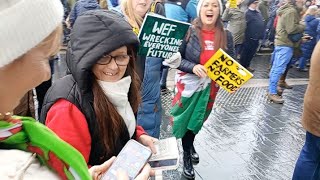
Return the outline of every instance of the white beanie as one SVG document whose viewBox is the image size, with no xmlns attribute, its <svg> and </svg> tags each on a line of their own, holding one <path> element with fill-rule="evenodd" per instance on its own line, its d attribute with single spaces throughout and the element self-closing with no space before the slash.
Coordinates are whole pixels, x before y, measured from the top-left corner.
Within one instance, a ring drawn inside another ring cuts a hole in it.
<svg viewBox="0 0 320 180">
<path fill-rule="evenodd" d="M 312 5 L 311 7 L 310 5 L 308 9 L 317 10 L 318 8 L 318 6 L 316 5 Z"/>
<path fill-rule="evenodd" d="M 42 41 L 55 30 L 62 21 L 63 17 L 63 7 L 60 0 L 0 0 L 0 68 L 10 63 L 37 45 Z"/>
<path fill-rule="evenodd" d="M 197 16 L 200 17 L 200 10 L 202 5 L 204 1 L 205 0 L 199 0 L 197 6 Z M 222 15 L 223 10 L 223 6 L 221 0 L 217 0 L 219 4 L 219 9 L 220 7 L 219 12 L 219 14 Z"/>
</svg>

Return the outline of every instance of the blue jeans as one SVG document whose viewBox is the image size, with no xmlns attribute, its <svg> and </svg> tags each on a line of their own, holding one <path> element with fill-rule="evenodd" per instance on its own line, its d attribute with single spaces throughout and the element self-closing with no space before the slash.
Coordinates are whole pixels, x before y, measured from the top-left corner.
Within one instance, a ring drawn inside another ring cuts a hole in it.
<svg viewBox="0 0 320 180">
<path fill-rule="evenodd" d="M 272 67 L 272 65 L 274 61 L 274 53 L 275 55 L 274 51 L 273 53 L 271 53 L 270 64 Z"/>
<path fill-rule="evenodd" d="M 160 72 L 162 64 L 162 59 L 160 58 L 147 57 L 145 62 L 145 66 L 144 75 L 141 87 L 141 91 L 142 101 L 138 110 L 137 117 L 137 124 L 143 127 L 146 132 L 151 136 L 156 137 L 154 138 L 159 138 L 160 134 L 161 117 L 161 113 L 162 109 L 161 108 L 160 85 Z"/>
<path fill-rule="evenodd" d="M 306 63 L 308 59 L 306 57 L 302 56 L 301 58 L 300 56 L 299 63 L 299 69 L 304 69 L 306 67 Z"/>
<path fill-rule="evenodd" d="M 272 94 L 277 94 L 277 85 L 279 80 L 281 76 L 285 71 L 293 55 L 293 49 L 292 47 L 280 46 L 276 46 L 274 52 L 274 58 L 271 70 L 270 69 L 270 74 L 269 93 Z"/>
<path fill-rule="evenodd" d="M 305 143 L 302 149 L 299 157 L 296 163 L 295 170 L 294 168 L 293 180 L 319 180 L 320 178 L 319 169 L 320 171 L 320 137 L 318 137 L 312 134 L 307 131 L 306 134 L 306 138 Z"/>
</svg>

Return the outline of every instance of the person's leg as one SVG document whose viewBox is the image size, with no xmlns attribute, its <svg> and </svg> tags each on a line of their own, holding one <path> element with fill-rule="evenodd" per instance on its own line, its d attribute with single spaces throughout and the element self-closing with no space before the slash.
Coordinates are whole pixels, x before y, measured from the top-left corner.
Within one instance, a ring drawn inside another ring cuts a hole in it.
<svg viewBox="0 0 320 180">
<path fill-rule="evenodd" d="M 164 89 L 168 88 L 167 87 L 167 83 L 166 85 L 168 73 L 169 69 L 169 67 L 165 66 L 163 66 L 161 75 L 160 84 L 161 90 Z"/>
<path fill-rule="evenodd" d="M 316 180 L 320 179 L 319 177 L 320 159 L 320 137 L 318 137 L 314 135 L 307 131 L 306 134 L 306 138 L 305 143 L 300 153 L 298 160 L 297 160 L 293 175 L 293 180 Z"/>
<path fill-rule="evenodd" d="M 286 83 L 286 78 L 291 65 L 291 63 L 288 63 L 288 64 L 284 73 L 282 74 L 278 83 L 279 87 L 286 89 L 291 89 L 294 88 Z"/>
<path fill-rule="evenodd" d="M 305 70 L 306 68 L 306 64 L 307 58 L 305 56 L 301 56 L 303 57 L 300 57 L 299 62 L 299 69 L 301 70 Z"/>
<path fill-rule="evenodd" d="M 182 144 L 184 152 L 183 157 L 184 166 L 183 169 L 183 175 L 188 178 L 193 179 L 195 175 L 194 172 L 193 163 L 192 165 L 191 149 L 192 149 L 195 137 L 195 135 L 192 131 L 188 130 L 185 134 L 183 138 L 182 139 Z"/>
<path fill-rule="evenodd" d="M 250 43 L 250 49 L 249 53 L 247 57 L 248 58 L 247 61 L 247 67 L 250 67 L 251 62 L 253 58 L 256 53 L 257 50 L 259 46 L 259 40 L 251 40 L 249 41 Z"/>
<path fill-rule="evenodd" d="M 277 103 L 283 103 L 283 101 L 280 97 L 281 101 L 276 101 L 280 98 L 275 96 L 274 95 L 277 95 L 277 86 L 281 75 L 285 72 L 286 68 L 292 57 L 293 53 L 293 49 L 289 47 L 281 46 L 276 46 L 274 52 L 274 60 L 270 73 L 269 93 L 269 99 L 272 100 Z M 277 99 L 272 99 L 273 95 L 274 96 Z"/>
<path fill-rule="evenodd" d="M 141 103 L 138 110 L 137 115 L 137 124 L 143 127 L 146 132 L 152 137 L 159 138 L 160 134 L 161 115 L 162 107 L 161 109 L 160 78 L 160 74 L 162 62 L 162 59 L 160 58 L 147 57 L 145 63 L 144 75 L 143 80 L 141 86 Z"/>
<path fill-rule="evenodd" d="M 240 58 L 241 53 L 243 44 L 236 44 L 235 47 L 235 59 L 236 57 L 238 61 Z"/>
<path fill-rule="evenodd" d="M 243 48 L 241 52 L 240 60 L 239 61 L 241 65 L 245 68 L 249 67 L 248 66 L 248 61 L 247 63 L 248 56 L 250 49 L 249 43 L 248 41 L 250 40 L 245 40 L 245 42 L 243 44 Z"/>
</svg>

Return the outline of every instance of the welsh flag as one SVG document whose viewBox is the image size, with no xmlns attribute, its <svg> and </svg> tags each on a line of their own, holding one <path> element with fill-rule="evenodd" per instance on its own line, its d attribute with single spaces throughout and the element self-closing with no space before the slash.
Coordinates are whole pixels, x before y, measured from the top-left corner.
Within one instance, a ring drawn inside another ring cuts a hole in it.
<svg viewBox="0 0 320 180">
<path fill-rule="evenodd" d="M 200 130 L 204 122 L 208 117 L 212 109 L 216 95 L 219 89 L 218 85 L 208 77 L 204 78 L 199 77 L 194 74 L 186 73 L 181 71 L 177 71 L 175 78 L 176 86 L 175 91 L 175 95 L 173 99 L 171 113 L 172 117 L 173 129 L 173 134 L 178 138 L 182 138 L 188 129 L 194 132 L 193 133 L 197 134 Z"/>
</svg>

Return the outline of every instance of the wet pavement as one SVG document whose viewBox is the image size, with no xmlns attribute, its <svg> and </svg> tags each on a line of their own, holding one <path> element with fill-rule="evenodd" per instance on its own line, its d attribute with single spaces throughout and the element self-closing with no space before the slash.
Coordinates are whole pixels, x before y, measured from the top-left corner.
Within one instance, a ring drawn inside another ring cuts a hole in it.
<svg viewBox="0 0 320 180">
<path fill-rule="evenodd" d="M 251 180 L 286 180 L 291 179 L 297 157 L 303 144 L 306 132 L 302 129 L 300 121 L 303 105 L 303 99 L 308 81 L 308 73 L 298 71 L 294 69 L 290 69 L 288 78 L 294 88 L 291 90 L 285 90 L 284 94 L 285 104 L 279 105 L 267 102 L 266 93 L 268 82 L 268 56 L 256 56 L 252 63 L 252 67 L 256 69 L 253 80 L 234 94 L 230 95 L 225 90 L 220 90 L 217 97 L 214 108 L 210 116 L 197 136 L 195 142 L 195 147 L 200 157 L 200 163 L 195 165 L 196 175 L 196 179 L 215 180 Z M 172 95 L 171 93 L 162 94 L 163 115 L 163 119 L 161 127 L 161 138 L 171 137 L 171 126 L 169 122 L 169 113 Z M 185 179 L 181 176 L 182 168 L 182 159 L 180 159 L 180 165 L 178 169 L 174 171 L 167 171 L 163 173 L 163 179 Z M 60 62 L 56 62 L 55 67 L 57 70 L 54 75 L 54 79 L 58 78 L 64 75 L 65 69 L 65 64 L 62 59 Z M 172 90 L 174 72 L 170 71 L 168 79 L 168 85 Z M 181 156 L 182 152 L 181 141 L 179 140 Z"/>
</svg>

